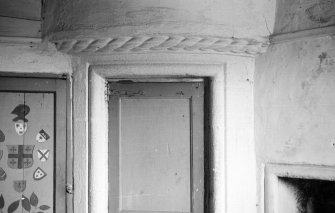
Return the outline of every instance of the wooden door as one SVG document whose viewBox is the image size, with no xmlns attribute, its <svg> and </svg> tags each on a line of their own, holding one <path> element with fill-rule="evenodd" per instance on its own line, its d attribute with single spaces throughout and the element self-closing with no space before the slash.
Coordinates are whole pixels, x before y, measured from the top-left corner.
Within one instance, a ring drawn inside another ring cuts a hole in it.
<svg viewBox="0 0 335 213">
<path fill-rule="evenodd" d="M 194 83 L 134 83 L 128 84 L 110 83 L 109 126 L 109 178 L 110 182 L 109 205 L 109 212 L 142 212 L 189 212 L 202 213 L 204 209 L 204 88 L 202 81 Z"/>
<path fill-rule="evenodd" d="M 0 192 L 0 212 L 6 212 L 10 213 L 21 212 L 66 212 L 65 205 L 65 198 L 66 142 L 65 126 L 66 120 L 65 90 L 66 86 L 65 81 L 57 80 L 27 79 L 0 78 Z"/>
</svg>

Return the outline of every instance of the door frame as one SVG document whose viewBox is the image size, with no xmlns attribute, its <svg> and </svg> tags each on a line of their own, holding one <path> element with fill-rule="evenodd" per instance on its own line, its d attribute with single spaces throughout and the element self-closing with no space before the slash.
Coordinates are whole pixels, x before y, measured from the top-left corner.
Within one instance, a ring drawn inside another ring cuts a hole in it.
<svg viewBox="0 0 335 213">
<path fill-rule="evenodd" d="M 108 82 L 120 79 L 140 79 L 151 80 L 159 78 L 170 79 L 181 79 L 204 78 L 208 79 L 208 86 L 209 86 L 207 107 L 208 109 L 208 137 L 210 142 L 209 149 L 209 158 L 205 159 L 210 163 L 207 171 L 211 171 L 207 180 L 207 190 L 209 193 L 205 194 L 205 212 L 225 212 L 226 206 L 226 167 L 225 163 L 226 153 L 226 122 L 225 118 L 226 106 L 226 64 L 179 64 L 155 63 L 153 64 L 122 64 L 90 65 L 88 68 L 88 160 L 88 204 L 89 212 L 95 213 L 108 212 L 108 125 Z"/>
</svg>

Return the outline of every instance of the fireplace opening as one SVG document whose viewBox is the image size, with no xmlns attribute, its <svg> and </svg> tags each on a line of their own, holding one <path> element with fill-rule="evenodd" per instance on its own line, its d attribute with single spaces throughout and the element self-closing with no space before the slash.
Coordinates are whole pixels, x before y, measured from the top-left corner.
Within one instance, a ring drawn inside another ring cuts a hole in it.
<svg viewBox="0 0 335 213">
<path fill-rule="evenodd" d="M 279 199 L 278 208 L 280 209 L 279 213 L 335 213 L 335 181 L 314 179 L 293 178 L 289 177 L 278 177 L 278 187 Z"/>
</svg>

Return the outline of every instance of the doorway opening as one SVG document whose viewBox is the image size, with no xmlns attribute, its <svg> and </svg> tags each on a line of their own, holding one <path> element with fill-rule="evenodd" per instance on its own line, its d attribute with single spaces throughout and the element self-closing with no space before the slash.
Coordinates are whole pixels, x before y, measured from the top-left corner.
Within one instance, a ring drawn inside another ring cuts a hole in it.
<svg viewBox="0 0 335 213">
<path fill-rule="evenodd" d="M 208 109 L 208 81 L 204 79 L 182 79 L 165 81 L 160 79 L 155 81 L 122 79 L 117 81 L 111 81 L 108 88 L 109 92 L 109 135 L 109 212 L 189 212 L 202 213 L 208 210 L 210 195 L 209 191 L 211 175 L 210 170 L 211 166 L 210 157 Z"/>
<path fill-rule="evenodd" d="M 205 113 L 207 114 L 205 122 L 205 136 L 208 143 L 204 148 L 205 177 L 204 206 L 204 212 L 220 211 L 226 208 L 226 167 L 225 163 L 226 149 L 226 124 L 225 126 L 226 117 L 225 113 L 226 107 L 226 73 L 226 68 L 225 64 L 176 64 L 158 63 L 148 64 L 137 63 L 133 64 L 97 64 L 89 66 L 88 85 L 88 117 L 89 121 L 88 130 L 88 155 L 89 163 L 87 168 L 88 176 L 88 183 L 83 181 L 80 183 L 88 186 L 88 207 L 91 212 L 107 212 L 109 207 L 109 170 L 110 168 L 108 164 L 109 158 L 108 146 L 109 124 L 108 98 L 109 96 L 108 83 L 120 80 L 147 79 L 156 81 L 158 79 L 181 79 L 183 82 L 185 78 L 190 79 L 200 78 L 209 83 L 205 85 L 205 104 L 206 108 Z M 81 104 L 74 107 L 82 108 Z"/>
</svg>

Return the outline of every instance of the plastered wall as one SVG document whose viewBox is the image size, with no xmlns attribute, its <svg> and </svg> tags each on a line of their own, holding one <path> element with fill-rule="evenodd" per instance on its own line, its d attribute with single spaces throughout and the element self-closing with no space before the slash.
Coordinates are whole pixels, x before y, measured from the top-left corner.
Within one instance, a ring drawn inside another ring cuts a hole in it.
<svg viewBox="0 0 335 213">
<path fill-rule="evenodd" d="M 254 92 L 255 100 L 255 138 L 258 173 L 258 181 L 261 185 L 262 164 L 269 163 L 309 164 L 326 165 L 335 166 L 335 135 L 334 131 L 335 127 L 335 92 L 335 36 L 321 36 L 312 38 L 306 38 L 275 44 L 270 47 L 267 52 L 256 59 L 255 84 Z M 257 194 L 260 195 L 261 186 Z"/>
<path fill-rule="evenodd" d="M 273 28 L 275 1 L 273 0 L 261 1 L 257 0 L 237 1 L 228 1 L 212 0 L 208 1 L 194 0 L 179 1 L 175 0 L 161 1 L 145 0 L 137 1 L 125 0 L 121 1 L 117 0 L 79 0 L 77 1 L 65 0 L 54 2 L 46 2 L 46 22 L 44 22 L 44 34 L 50 35 L 59 32 L 72 32 L 80 30 L 84 30 L 87 36 L 91 35 L 98 36 L 111 36 L 147 34 L 158 33 L 200 35 L 206 35 L 230 37 L 255 38 L 266 36 L 270 34 Z"/>
<path fill-rule="evenodd" d="M 276 17 L 274 32 L 276 34 L 294 32 L 309 29 L 313 29 L 317 28 L 330 26 L 334 25 L 335 21 L 335 13 L 334 15 L 335 7 L 335 1 L 329 0 L 307 0 L 303 1 L 293 0 L 277 0 Z"/>
<path fill-rule="evenodd" d="M 227 170 L 227 213 L 255 213 L 257 209 L 256 202 L 256 164 L 254 144 L 254 110 L 253 101 L 254 73 L 254 59 L 241 58 L 239 59 L 232 60 L 227 64 L 226 93 L 226 101 L 227 105 L 226 110 L 226 123 L 227 127 L 226 132 L 226 157 L 225 162 Z"/>
<path fill-rule="evenodd" d="M 55 75 L 69 74 L 72 72 L 72 68 L 71 61 L 70 57 L 66 55 L 56 51 L 52 44 L 46 44 L 32 45 L 26 44 L 22 45 L 14 44 L 16 45 L 10 44 L 0 43 L 0 72 L 24 73 L 57 74 Z"/>
</svg>

